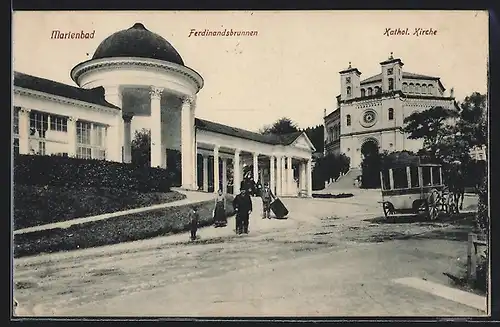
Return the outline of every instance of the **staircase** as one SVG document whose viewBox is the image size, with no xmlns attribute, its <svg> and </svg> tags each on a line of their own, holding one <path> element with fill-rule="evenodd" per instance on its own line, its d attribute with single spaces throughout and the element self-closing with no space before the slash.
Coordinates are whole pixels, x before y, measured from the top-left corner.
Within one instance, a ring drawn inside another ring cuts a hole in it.
<svg viewBox="0 0 500 327">
<path fill-rule="evenodd" d="M 346 174 L 342 176 L 336 181 L 331 183 L 325 187 L 324 191 L 330 193 L 333 191 L 339 191 L 346 190 L 355 189 L 357 188 L 354 184 L 355 179 L 359 176 L 360 176 L 362 172 L 360 168 L 351 168 Z"/>
</svg>

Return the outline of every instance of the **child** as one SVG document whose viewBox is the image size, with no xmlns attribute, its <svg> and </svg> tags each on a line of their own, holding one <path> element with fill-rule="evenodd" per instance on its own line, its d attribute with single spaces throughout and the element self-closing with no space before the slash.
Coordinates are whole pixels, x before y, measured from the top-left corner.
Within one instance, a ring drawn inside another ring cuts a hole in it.
<svg viewBox="0 0 500 327">
<path fill-rule="evenodd" d="M 195 205 L 190 212 L 189 216 L 190 220 L 190 226 L 191 236 L 191 240 L 194 241 L 196 240 L 196 235 L 198 226 L 199 216 L 198 209 Z"/>
</svg>

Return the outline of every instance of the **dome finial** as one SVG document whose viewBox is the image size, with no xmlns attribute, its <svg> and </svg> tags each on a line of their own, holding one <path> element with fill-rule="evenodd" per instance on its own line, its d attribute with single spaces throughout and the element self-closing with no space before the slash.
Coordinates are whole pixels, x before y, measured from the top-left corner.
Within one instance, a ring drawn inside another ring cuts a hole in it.
<svg viewBox="0 0 500 327">
<path fill-rule="evenodd" d="M 135 29 L 144 29 L 144 30 L 146 29 L 144 25 L 141 23 L 138 22 L 136 23 L 130 28 Z"/>
<path fill-rule="evenodd" d="M 351 62 L 349 60 L 349 67 L 347 68 L 353 68 L 351 66 Z"/>
<path fill-rule="evenodd" d="M 390 60 L 394 59 L 393 56 L 393 52 L 390 52 L 390 57 L 389 58 Z"/>
</svg>

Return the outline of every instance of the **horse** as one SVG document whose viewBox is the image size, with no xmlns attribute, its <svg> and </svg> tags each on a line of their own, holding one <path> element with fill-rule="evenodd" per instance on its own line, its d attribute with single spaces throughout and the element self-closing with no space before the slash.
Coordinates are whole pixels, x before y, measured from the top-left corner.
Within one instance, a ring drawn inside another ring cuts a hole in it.
<svg viewBox="0 0 500 327">
<path fill-rule="evenodd" d="M 455 166 L 449 171 L 447 185 L 449 190 L 452 194 L 453 198 L 453 202 L 455 206 L 457 214 L 463 208 L 463 204 L 465 193 L 465 177 L 461 167 Z"/>
</svg>

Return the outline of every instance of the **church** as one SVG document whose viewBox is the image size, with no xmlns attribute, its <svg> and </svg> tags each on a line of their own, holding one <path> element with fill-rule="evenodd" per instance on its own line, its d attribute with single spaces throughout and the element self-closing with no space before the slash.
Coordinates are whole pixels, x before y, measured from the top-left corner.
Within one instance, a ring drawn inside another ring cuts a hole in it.
<svg viewBox="0 0 500 327">
<path fill-rule="evenodd" d="M 181 56 L 168 41 L 161 36 L 149 30 L 142 23 L 136 23 L 132 27 L 116 32 L 102 41 L 95 51 L 91 59 L 77 64 L 69 73 L 76 86 L 64 84 L 48 79 L 14 71 L 13 102 L 13 144 L 15 153 L 38 155 L 57 155 L 131 163 L 132 121 L 135 117 L 148 117 L 151 135 L 151 166 L 167 169 L 171 161 L 169 157 L 172 150 L 180 154 L 181 180 L 179 186 L 187 190 L 199 190 L 215 192 L 221 188 L 225 193 L 229 184 L 233 184 L 233 193 L 238 193 L 245 167 L 251 167 L 251 174 L 256 181 L 267 182 L 278 196 L 312 196 L 312 153 L 316 150 L 305 133 L 299 132 L 286 135 L 264 135 L 202 119 L 196 118 L 197 94 L 203 88 L 204 80 L 200 74 L 185 64 Z"/>
<path fill-rule="evenodd" d="M 386 150 L 390 152 L 407 150 L 416 152 L 422 148 L 423 140 L 410 140 L 402 130 L 405 118 L 415 112 L 425 110 L 435 106 L 439 106 L 450 109 L 459 109 L 452 92 L 446 95 L 446 90 L 439 77 L 423 75 L 404 71 L 402 59 L 394 58 L 392 52 L 390 57 L 380 63 L 380 73 L 365 79 L 361 79 L 361 72 L 350 64 L 348 68 L 340 71 L 341 87 L 340 95 L 337 96 L 337 104 L 336 109 L 329 113 L 325 111 L 324 120 L 325 154 L 336 153 L 343 153 L 350 158 L 351 168 L 360 168 L 363 154 L 377 148 L 381 151 Z"/>
</svg>

